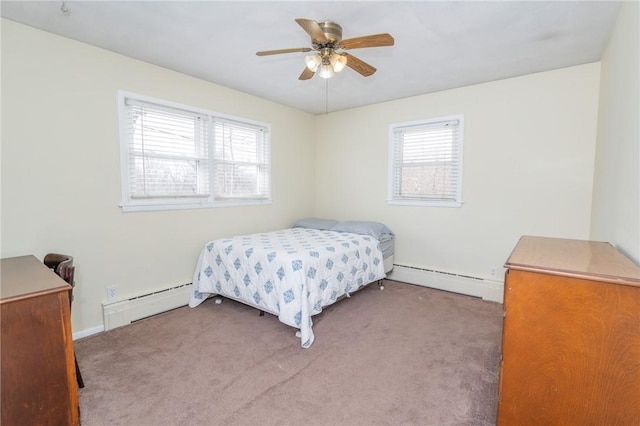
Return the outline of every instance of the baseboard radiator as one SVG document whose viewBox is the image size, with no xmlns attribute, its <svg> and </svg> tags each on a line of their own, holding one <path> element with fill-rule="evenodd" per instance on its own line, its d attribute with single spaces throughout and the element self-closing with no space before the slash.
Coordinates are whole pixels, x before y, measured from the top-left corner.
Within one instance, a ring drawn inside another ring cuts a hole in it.
<svg viewBox="0 0 640 426">
<path fill-rule="evenodd" d="M 476 277 L 404 265 L 395 264 L 393 269 L 387 278 L 393 280 L 463 294 L 501 303 L 503 300 L 503 290 L 504 286 L 503 282 Z"/>
<path fill-rule="evenodd" d="M 104 329 L 105 331 L 126 325 L 138 320 L 187 305 L 191 291 L 191 283 L 188 283 L 123 300 L 115 302 L 103 304 Z"/>
<path fill-rule="evenodd" d="M 394 264 L 394 269 L 388 274 L 387 279 L 468 295 L 502 303 L 503 295 L 503 282 L 487 279 L 403 265 Z M 115 302 L 103 304 L 104 330 L 109 330 L 129 324 L 135 321 L 177 308 L 188 304 L 191 291 L 191 283 L 189 283 Z"/>
</svg>

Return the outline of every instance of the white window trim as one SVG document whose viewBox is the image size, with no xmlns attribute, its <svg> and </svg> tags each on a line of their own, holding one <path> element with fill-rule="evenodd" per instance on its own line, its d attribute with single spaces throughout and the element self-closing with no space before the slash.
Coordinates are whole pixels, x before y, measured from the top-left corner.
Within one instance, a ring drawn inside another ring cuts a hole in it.
<svg viewBox="0 0 640 426">
<path fill-rule="evenodd" d="M 127 119 L 126 115 L 125 98 L 132 98 L 142 101 L 201 114 L 266 128 L 267 132 L 271 135 L 271 128 L 270 124 L 253 120 L 168 101 L 122 90 L 118 90 L 118 102 L 121 175 L 121 192 L 122 200 L 119 206 L 123 212 L 158 211 L 165 210 L 179 210 L 203 208 L 251 206 L 267 205 L 272 203 L 271 190 L 272 169 L 271 164 L 271 155 L 269 151 L 269 174 L 268 191 L 266 196 L 258 198 L 221 198 L 214 196 L 212 187 L 210 197 L 174 197 L 163 199 L 159 197 L 134 199 L 130 198 L 129 179 L 129 153 L 128 136 L 126 123 Z M 209 158 L 210 163 L 214 162 L 213 153 Z M 268 148 L 271 152 L 271 141 L 269 140 Z"/>
<path fill-rule="evenodd" d="M 388 190 L 388 197 L 387 201 L 388 205 L 418 206 L 459 208 L 463 206 L 462 195 L 463 146 L 464 136 L 464 115 L 460 114 L 423 120 L 419 120 L 407 122 L 393 123 L 389 125 L 389 145 Z M 449 201 L 420 199 L 412 200 L 394 198 L 394 167 L 395 153 L 394 130 L 399 127 L 408 127 L 455 120 L 459 122 L 458 134 L 459 140 L 459 145 L 457 162 L 460 171 L 457 176 L 456 189 L 456 200 Z"/>
</svg>

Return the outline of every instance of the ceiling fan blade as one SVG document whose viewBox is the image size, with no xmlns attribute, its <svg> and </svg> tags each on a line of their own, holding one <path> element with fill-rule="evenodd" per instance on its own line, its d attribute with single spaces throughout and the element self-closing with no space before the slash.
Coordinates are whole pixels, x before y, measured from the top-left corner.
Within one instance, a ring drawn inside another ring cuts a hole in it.
<svg viewBox="0 0 640 426">
<path fill-rule="evenodd" d="M 386 33 L 381 33 L 383 34 L 378 34 L 347 39 L 340 42 L 341 48 L 346 49 L 354 49 L 371 47 L 390 46 L 394 46 L 394 38 L 390 34 Z"/>
<path fill-rule="evenodd" d="M 295 21 L 311 36 L 312 40 L 318 42 L 322 43 L 326 43 L 329 41 L 326 37 L 323 30 L 317 22 L 309 19 L 297 18 Z"/>
<path fill-rule="evenodd" d="M 307 80 L 313 77 L 315 73 L 307 68 L 306 66 L 303 71 L 299 77 L 299 80 Z"/>
<path fill-rule="evenodd" d="M 376 68 L 370 65 L 359 59 L 354 56 L 347 53 L 343 53 L 341 54 L 347 57 L 347 66 L 351 68 L 362 75 L 366 77 L 370 76 L 376 72 Z"/>
<path fill-rule="evenodd" d="M 310 48 L 305 47 L 303 48 L 296 48 L 284 49 L 276 50 L 264 51 L 260 51 L 255 54 L 258 56 L 265 56 L 270 55 L 287 53 L 302 52 L 308 52 L 312 50 L 314 50 Z"/>
</svg>

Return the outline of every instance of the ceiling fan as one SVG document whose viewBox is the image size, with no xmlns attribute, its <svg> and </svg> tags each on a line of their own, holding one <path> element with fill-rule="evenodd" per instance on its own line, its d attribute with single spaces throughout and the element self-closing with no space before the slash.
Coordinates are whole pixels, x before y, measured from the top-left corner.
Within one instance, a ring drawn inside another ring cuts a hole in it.
<svg viewBox="0 0 640 426">
<path fill-rule="evenodd" d="M 311 37 L 311 47 L 292 48 L 257 52 L 257 56 L 262 56 L 287 53 L 318 51 L 305 57 L 305 67 L 298 80 L 306 80 L 312 78 L 317 71 L 321 78 L 329 78 L 346 67 L 350 67 L 363 76 L 368 77 L 376 72 L 376 68 L 348 53 L 340 51 L 362 48 L 386 46 L 394 46 L 394 39 L 390 34 L 384 33 L 353 38 L 342 40 L 342 27 L 336 23 L 330 21 L 318 22 L 309 19 L 299 18 L 295 20 Z"/>
</svg>

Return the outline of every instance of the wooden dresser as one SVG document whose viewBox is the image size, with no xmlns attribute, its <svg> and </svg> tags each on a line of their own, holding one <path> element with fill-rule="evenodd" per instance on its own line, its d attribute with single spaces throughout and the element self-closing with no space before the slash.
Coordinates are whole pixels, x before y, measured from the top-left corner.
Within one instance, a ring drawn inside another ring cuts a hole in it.
<svg viewBox="0 0 640 426">
<path fill-rule="evenodd" d="M 505 283 L 504 316 L 498 421 L 498 425 L 640 425 L 640 269 L 608 243 L 525 236 L 518 243 L 505 265 L 508 269 Z"/>
<path fill-rule="evenodd" d="M 32 255 L 1 259 L 0 304 L 1 313 L 0 320 L 0 359 L 1 425 L 79 425 L 79 406 L 70 318 L 70 286 Z"/>
</svg>

